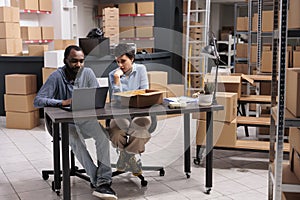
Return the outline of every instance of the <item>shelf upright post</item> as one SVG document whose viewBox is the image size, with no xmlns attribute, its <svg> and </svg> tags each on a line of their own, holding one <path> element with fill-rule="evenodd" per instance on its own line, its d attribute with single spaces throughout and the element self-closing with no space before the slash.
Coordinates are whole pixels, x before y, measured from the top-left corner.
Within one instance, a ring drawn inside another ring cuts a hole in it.
<svg viewBox="0 0 300 200">
<path fill-rule="evenodd" d="M 274 0 L 274 22 L 273 45 L 273 58 L 272 81 L 272 106 L 276 105 L 276 95 L 275 86 L 277 75 L 277 67 L 278 69 L 278 88 L 277 92 L 278 96 L 277 111 L 277 126 L 275 132 L 275 122 L 271 117 L 270 142 L 270 164 L 269 169 L 272 169 L 272 165 L 274 162 L 274 179 L 272 179 L 272 172 L 273 171 L 269 170 L 269 199 L 281 200 L 282 192 L 282 176 L 283 146 L 284 139 L 285 119 L 285 85 L 286 56 L 287 32 L 288 0 Z M 278 13 L 280 18 L 278 19 Z M 276 143 L 276 149 L 275 146 L 275 141 Z"/>
</svg>

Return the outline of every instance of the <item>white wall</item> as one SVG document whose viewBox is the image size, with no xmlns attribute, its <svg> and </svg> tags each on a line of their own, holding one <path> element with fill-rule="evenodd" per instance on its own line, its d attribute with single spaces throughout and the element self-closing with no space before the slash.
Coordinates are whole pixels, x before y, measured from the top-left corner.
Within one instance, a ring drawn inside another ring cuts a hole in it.
<svg viewBox="0 0 300 200">
<path fill-rule="evenodd" d="M 78 30 L 77 28 L 78 34 L 78 38 L 85 37 L 91 29 L 97 27 L 97 19 L 95 18 L 96 14 L 95 12 L 98 4 L 98 0 L 75 0 L 73 4 L 77 6 L 78 24 Z"/>
</svg>

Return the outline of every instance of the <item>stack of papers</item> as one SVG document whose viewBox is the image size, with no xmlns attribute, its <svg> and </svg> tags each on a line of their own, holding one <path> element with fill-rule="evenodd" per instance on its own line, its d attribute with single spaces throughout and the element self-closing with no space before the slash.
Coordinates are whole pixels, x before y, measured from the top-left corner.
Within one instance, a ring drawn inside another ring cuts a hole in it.
<svg viewBox="0 0 300 200">
<path fill-rule="evenodd" d="M 174 97 L 164 98 L 164 101 L 168 102 L 172 102 L 185 103 L 190 103 L 197 102 L 198 100 L 198 98 L 194 98 L 185 96 L 181 96 L 179 97 Z"/>
</svg>

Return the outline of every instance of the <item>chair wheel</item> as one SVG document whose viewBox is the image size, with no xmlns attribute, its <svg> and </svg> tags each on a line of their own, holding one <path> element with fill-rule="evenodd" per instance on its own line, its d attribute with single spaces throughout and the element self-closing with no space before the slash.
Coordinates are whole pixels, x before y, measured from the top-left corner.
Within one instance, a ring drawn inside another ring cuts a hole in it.
<svg viewBox="0 0 300 200">
<path fill-rule="evenodd" d="M 200 165 L 200 159 L 199 158 L 195 158 L 194 161 L 195 166 L 196 165 Z"/>
<path fill-rule="evenodd" d="M 165 174 L 165 170 L 164 169 L 160 169 L 159 175 L 162 176 L 166 175 Z"/>
<path fill-rule="evenodd" d="M 190 174 L 186 173 L 186 177 L 189 178 L 190 178 Z"/>
<path fill-rule="evenodd" d="M 211 188 L 207 189 L 206 190 L 206 194 L 210 194 Z"/>
<path fill-rule="evenodd" d="M 49 178 L 49 174 L 45 172 L 42 172 L 42 176 L 43 180 L 48 180 Z"/>
<path fill-rule="evenodd" d="M 141 183 L 142 188 L 143 187 L 147 186 L 148 182 L 146 180 L 142 180 Z"/>
</svg>

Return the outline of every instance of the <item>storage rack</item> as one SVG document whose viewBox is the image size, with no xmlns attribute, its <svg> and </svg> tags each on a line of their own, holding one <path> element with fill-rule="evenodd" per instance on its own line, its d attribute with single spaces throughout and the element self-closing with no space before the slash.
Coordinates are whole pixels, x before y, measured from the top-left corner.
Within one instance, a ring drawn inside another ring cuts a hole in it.
<svg viewBox="0 0 300 200">
<path fill-rule="evenodd" d="M 300 185 L 289 183 L 283 183 L 284 176 L 283 175 L 283 153 L 284 131 L 285 127 L 300 127 L 300 118 L 286 117 L 288 113 L 285 110 L 285 93 L 286 73 L 285 75 L 286 67 L 286 53 L 287 39 L 289 35 L 287 29 L 287 24 L 288 0 L 274 0 L 274 26 L 273 49 L 273 57 L 272 80 L 272 102 L 271 100 L 272 109 L 270 133 L 270 142 L 269 165 L 269 199 L 281 200 L 282 192 L 300 192 Z M 278 102 L 276 105 L 276 97 L 278 94 Z M 275 89 L 278 81 L 278 90 Z M 293 36 L 298 36 L 293 32 L 292 32 Z M 277 75 L 279 77 L 277 82 Z"/>
</svg>

